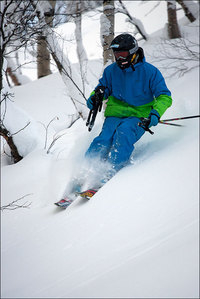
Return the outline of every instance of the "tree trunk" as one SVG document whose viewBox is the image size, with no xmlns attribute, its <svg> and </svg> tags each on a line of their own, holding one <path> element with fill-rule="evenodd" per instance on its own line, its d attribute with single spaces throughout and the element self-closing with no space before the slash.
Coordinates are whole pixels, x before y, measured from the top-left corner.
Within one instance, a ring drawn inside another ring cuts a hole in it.
<svg viewBox="0 0 200 299">
<path fill-rule="evenodd" d="M 7 67 L 6 72 L 7 74 L 11 79 L 14 85 L 17 86 L 21 85 L 21 84 L 18 79 L 14 72 L 12 71 L 11 67 Z"/>
<path fill-rule="evenodd" d="M 38 78 L 40 78 L 48 75 L 51 74 L 50 65 L 50 54 L 47 46 L 46 39 L 44 36 L 40 36 L 38 37 L 37 46 L 37 68 Z M 50 13 L 46 13 L 45 18 L 46 24 L 48 24 L 48 26 L 52 27 L 53 18 L 56 1 L 53 1 L 49 0 L 49 2 L 51 5 L 52 9 Z"/>
<path fill-rule="evenodd" d="M 20 161 L 23 157 L 21 156 L 20 155 L 16 146 L 14 143 L 12 136 L 8 130 L 4 127 L 3 128 L 0 124 L 0 135 L 3 136 L 3 137 L 6 141 L 10 148 L 12 157 L 13 157 L 14 161 L 14 163 L 16 163 Z"/>
<path fill-rule="evenodd" d="M 167 1 L 167 5 L 168 21 L 168 35 L 170 39 L 176 38 L 180 38 L 181 36 L 179 29 L 179 28 L 177 20 L 176 7 L 176 2 L 173 0 L 169 1 Z"/>
<path fill-rule="evenodd" d="M 104 65 L 108 63 L 109 62 L 113 62 L 114 60 L 113 53 L 111 49 L 109 49 L 109 47 L 111 43 L 114 38 L 114 0 L 104 0 L 103 3 L 103 14 L 101 20 L 101 36 L 102 40 L 103 52 Z"/>
<path fill-rule="evenodd" d="M 3 51 L 0 45 L 0 95 L 1 93 L 2 88 L 3 90 Z"/>
<path fill-rule="evenodd" d="M 87 81 L 87 65 L 88 61 L 86 52 L 83 45 L 82 36 L 82 6 L 81 0 L 78 0 L 76 4 L 75 27 L 75 36 L 76 40 L 77 54 L 79 62 L 81 76 L 83 89 L 83 93 L 85 93 L 85 85 Z"/>
<path fill-rule="evenodd" d="M 195 17 L 189 9 L 190 8 L 186 5 L 185 1 L 181 0 L 176 0 L 181 6 L 183 8 L 185 15 L 190 21 L 190 22 L 194 22 L 196 19 Z"/>
<path fill-rule="evenodd" d="M 37 72 L 38 78 L 40 78 L 48 75 L 51 74 L 50 65 L 50 56 L 45 39 L 43 36 L 39 36 L 37 42 Z"/>
</svg>

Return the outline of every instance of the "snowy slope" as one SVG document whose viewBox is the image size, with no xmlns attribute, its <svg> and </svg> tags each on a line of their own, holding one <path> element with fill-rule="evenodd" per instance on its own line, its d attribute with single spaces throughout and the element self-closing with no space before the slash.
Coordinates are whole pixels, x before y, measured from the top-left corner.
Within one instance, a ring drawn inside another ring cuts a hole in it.
<svg viewBox="0 0 200 299">
<path fill-rule="evenodd" d="M 42 150 L 33 151 L 20 162 L 15 165 L 6 166 L 2 169 L 2 194 L 3 204 L 31 193 L 20 202 L 32 202 L 29 209 L 18 209 L 14 211 L 5 211 L 2 214 L 2 297 L 26 298 L 87 298 L 115 297 L 144 298 L 149 297 L 176 297 L 189 298 L 198 298 L 198 122 L 196 119 L 184 122 L 186 126 L 182 128 L 159 125 L 155 130 L 154 136 L 147 135 L 139 142 L 133 155 L 132 164 L 121 171 L 101 189 L 92 201 L 85 203 L 79 200 L 64 212 L 56 209 L 53 204 L 61 195 L 76 165 L 76 158 L 81 155 L 81 150 L 77 148 L 80 143 L 83 151 L 89 143 L 89 140 L 83 142 L 90 133 L 88 133 L 83 122 L 79 121 L 75 127 L 70 128 L 53 154 L 48 155 Z M 198 95 L 196 85 L 198 81 L 197 71 L 194 71 L 179 80 L 182 80 L 182 89 L 176 90 L 176 97 L 186 98 L 186 102 L 183 102 L 183 110 L 187 100 L 184 86 L 191 76 L 193 81 L 190 80 L 191 93 L 193 91 L 194 104 L 190 104 L 190 113 L 196 113 Z M 180 105 L 175 103 L 172 112 L 181 115 Z M 25 86 L 29 91 L 34 88 L 34 82 Z M 172 82 L 169 82 L 174 90 Z M 55 83 L 58 78 L 55 76 Z"/>
<path fill-rule="evenodd" d="M 2 298 L 199 298 L 199 292 L 199 223 L 199 202 L 199 119 L 181 121 L 184 127 L 173 127 L 161 124 L 154 128 L 155 135 L 146 134 L 137 144 L 129 166 L 123 169 L 99 191 L 91 201 L 85 202 L 79 199 L 65 211 L 57 209 L 53 203 L 61 198 L 70 179 L 83 162 L 84 153 L 91 141 L 101 128 L 103 118 L 99 115 L 93 131 L 89 133 L 83 121 L 79 120 L 67 130 L 69 120 L 67 116 L 75 112 L 66 95 L 64 86 L 58 73 L 14 89 L 15 93 L 15 104 L 34 120 L 34 125 L 38 124 L 39 145 L 28 153 L 23 160 L 15 165 L 9 165 L 3 155 L 3 160 L 6 165 L 2 167 L 2 206 L 26 195 L 19 203 L 30 204 L 29 208 L 22 208 L 12 211 L 4 210 L 1 215 L 2 268 L 1 266 Z M 167 80 L 167 84 L 172 92 L 173 105 L 166 113 L 164 118 L 199 114 L 199 95 L 198 91 L 199 77 L 198 69 L 194 69 L 180 78 L 173 77 Z M 40 123 L 48 124 L 55 116 L 60 118 L 49 127 L 48 146 L 44 150 L 45 132 Z M 45 153 L 55 133 L 62 135 L 51 149 L 50 154 Z M 91 79 L 94 85 L 96 79 L 93 75 Z M 96 64 L 100 75 L 100 64 Z M 150 49 L 151 45 L 147 43 L 146 48 Z"/>
</svg>

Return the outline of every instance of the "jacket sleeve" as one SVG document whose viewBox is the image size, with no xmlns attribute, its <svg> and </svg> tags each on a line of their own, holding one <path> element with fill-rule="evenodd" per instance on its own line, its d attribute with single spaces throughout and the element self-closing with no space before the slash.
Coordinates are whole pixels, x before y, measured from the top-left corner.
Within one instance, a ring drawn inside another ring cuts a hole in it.
<svg viewBox="0 0 200 299">
<path fill-rule="evenodd" d="M 154 71 L 151 77 L 150 82 L 150 86 L 153 94 L 155 98 L 155 103 L 154 101 L 153 109 L 154 109 L 159 113 L 160 117 L 162 116 L 167 109 L 168 108 L 172 105 L 172 100 L 171 93 L 167 87 L 164 79 L 160 71 L 156 68 L 154 68 Z"/>
<path fill-rule="evenodd" d="M 99 80 L 99 84 L 95 87 L 102 86 L 106 87 L 104 95 L 104 99 L 107 99 L 110 94 L 111 96 L 111 89 L 112 91 L 111 84 L 111 74 L 109 66 L 107 67 L 106 67 L 101 78 Z"/>
<path fill-rule="evenodd" d="M 164 114 L 167 109 L 172 105 L 172 100 L 171 96 L 165 95 L 166 94 L 162 94 L 156 98 L 155 101 L 154 106 L 153 104 L 153 109 L 157 111 L 159 113 L 160 117 Z"/>
</svg>

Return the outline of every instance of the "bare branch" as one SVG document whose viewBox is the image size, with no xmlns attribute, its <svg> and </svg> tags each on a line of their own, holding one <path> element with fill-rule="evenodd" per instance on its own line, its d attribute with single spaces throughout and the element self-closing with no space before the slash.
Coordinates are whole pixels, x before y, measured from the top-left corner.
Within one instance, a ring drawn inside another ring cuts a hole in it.
<svg viewBox="0 0 200 299">
<path fill-rule="evenodd" d="M 44 149 L 46 149 L 48 137 L 48 131 L 49 127 L 53 121 L 60 119 L 56 116 L 57 117 L 55 117 L 52 119 L 51 120 L 48 124 L 47 127 L 44 123 L 40 122 L 43 126 L 45 129 L 45 140 Z"/>
<path fill-rule="evenodd" d="M 185 38 L 179 38 L 181 39 L 167 40 L 163 41 L 162 43 L 156 46 L 155 51 L 153 55 L 149 55 L 152 59 L 152 63 L 159 63 L 159 68 L 165 70 L 163 71 L 168 72 L 168 77 L 173 76 L 177 74 L 180 76 L 184 75 L 187 72 L 199 66 L 199 44 Z M 166 65 L 167 62 L 167 67 Z"/>
<path fill-rule="evenodd" d="M 27 194 L 23 196 L 22 197 L 17 199 L 6 205 L 0 207 L 0 209 L 1 211 L 6 210 L 14 210 L 20 208 L 29 208 L 31 204 L 31 202 L 27 202 L 27 201 L 23 203 L 18 204 L 18 202 L 28 196 L 32 195 L 33 194 Z"/>
<path fill-rule="evenodd" d="M 25 129 L 31 122 L 29 121 L 25 126 L 16 132 L 11 134 L 13 135 L 12 136 L 16 135 L 17 134 L 21 131 Z"/>
<path fill-rule="evenodd" d="M 65 133 L 64 133 L 60 135 L 54 136 L 53 140 L 50 145 L 47 151 L 47 154 L 49 154 L 51 149 L 54 145 L 58 139 L 59 139 L 67 133 L 66 131 Z M 73 121 L 73 114 L 72 116 L 72 121 L 70 125 L 69 124 L 68 129 L 80 118 L 80 116 L 76 117 Z"/>
<path fill-rule="evenodd" d="M 160 5 L 161 1 L 158 1 L 150 10 L 150 11 L 145 14 L 145 18 L 147 16 L 153 11 Z"/>
</svg>

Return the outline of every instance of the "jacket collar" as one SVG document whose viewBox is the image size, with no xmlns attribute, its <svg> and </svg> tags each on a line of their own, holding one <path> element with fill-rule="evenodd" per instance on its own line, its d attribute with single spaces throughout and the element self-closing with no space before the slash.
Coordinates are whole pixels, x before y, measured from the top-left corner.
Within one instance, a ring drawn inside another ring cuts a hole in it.
<svg viewBox="0 0 200 299">
<path fill-rule="evenodd" d="M 145 63 L 143 62 L 146 62 L 145 56 L 142 56 L 144 57 L 140 60 L 142 61 L 140 61 L 134 65 L 134 67 L 135 69 L 139 67 Z M 132 66 L 131 66 L 127 68 L 121 71 L 125 72 L 132 72 L 133 70 Z"/>
</svg>

